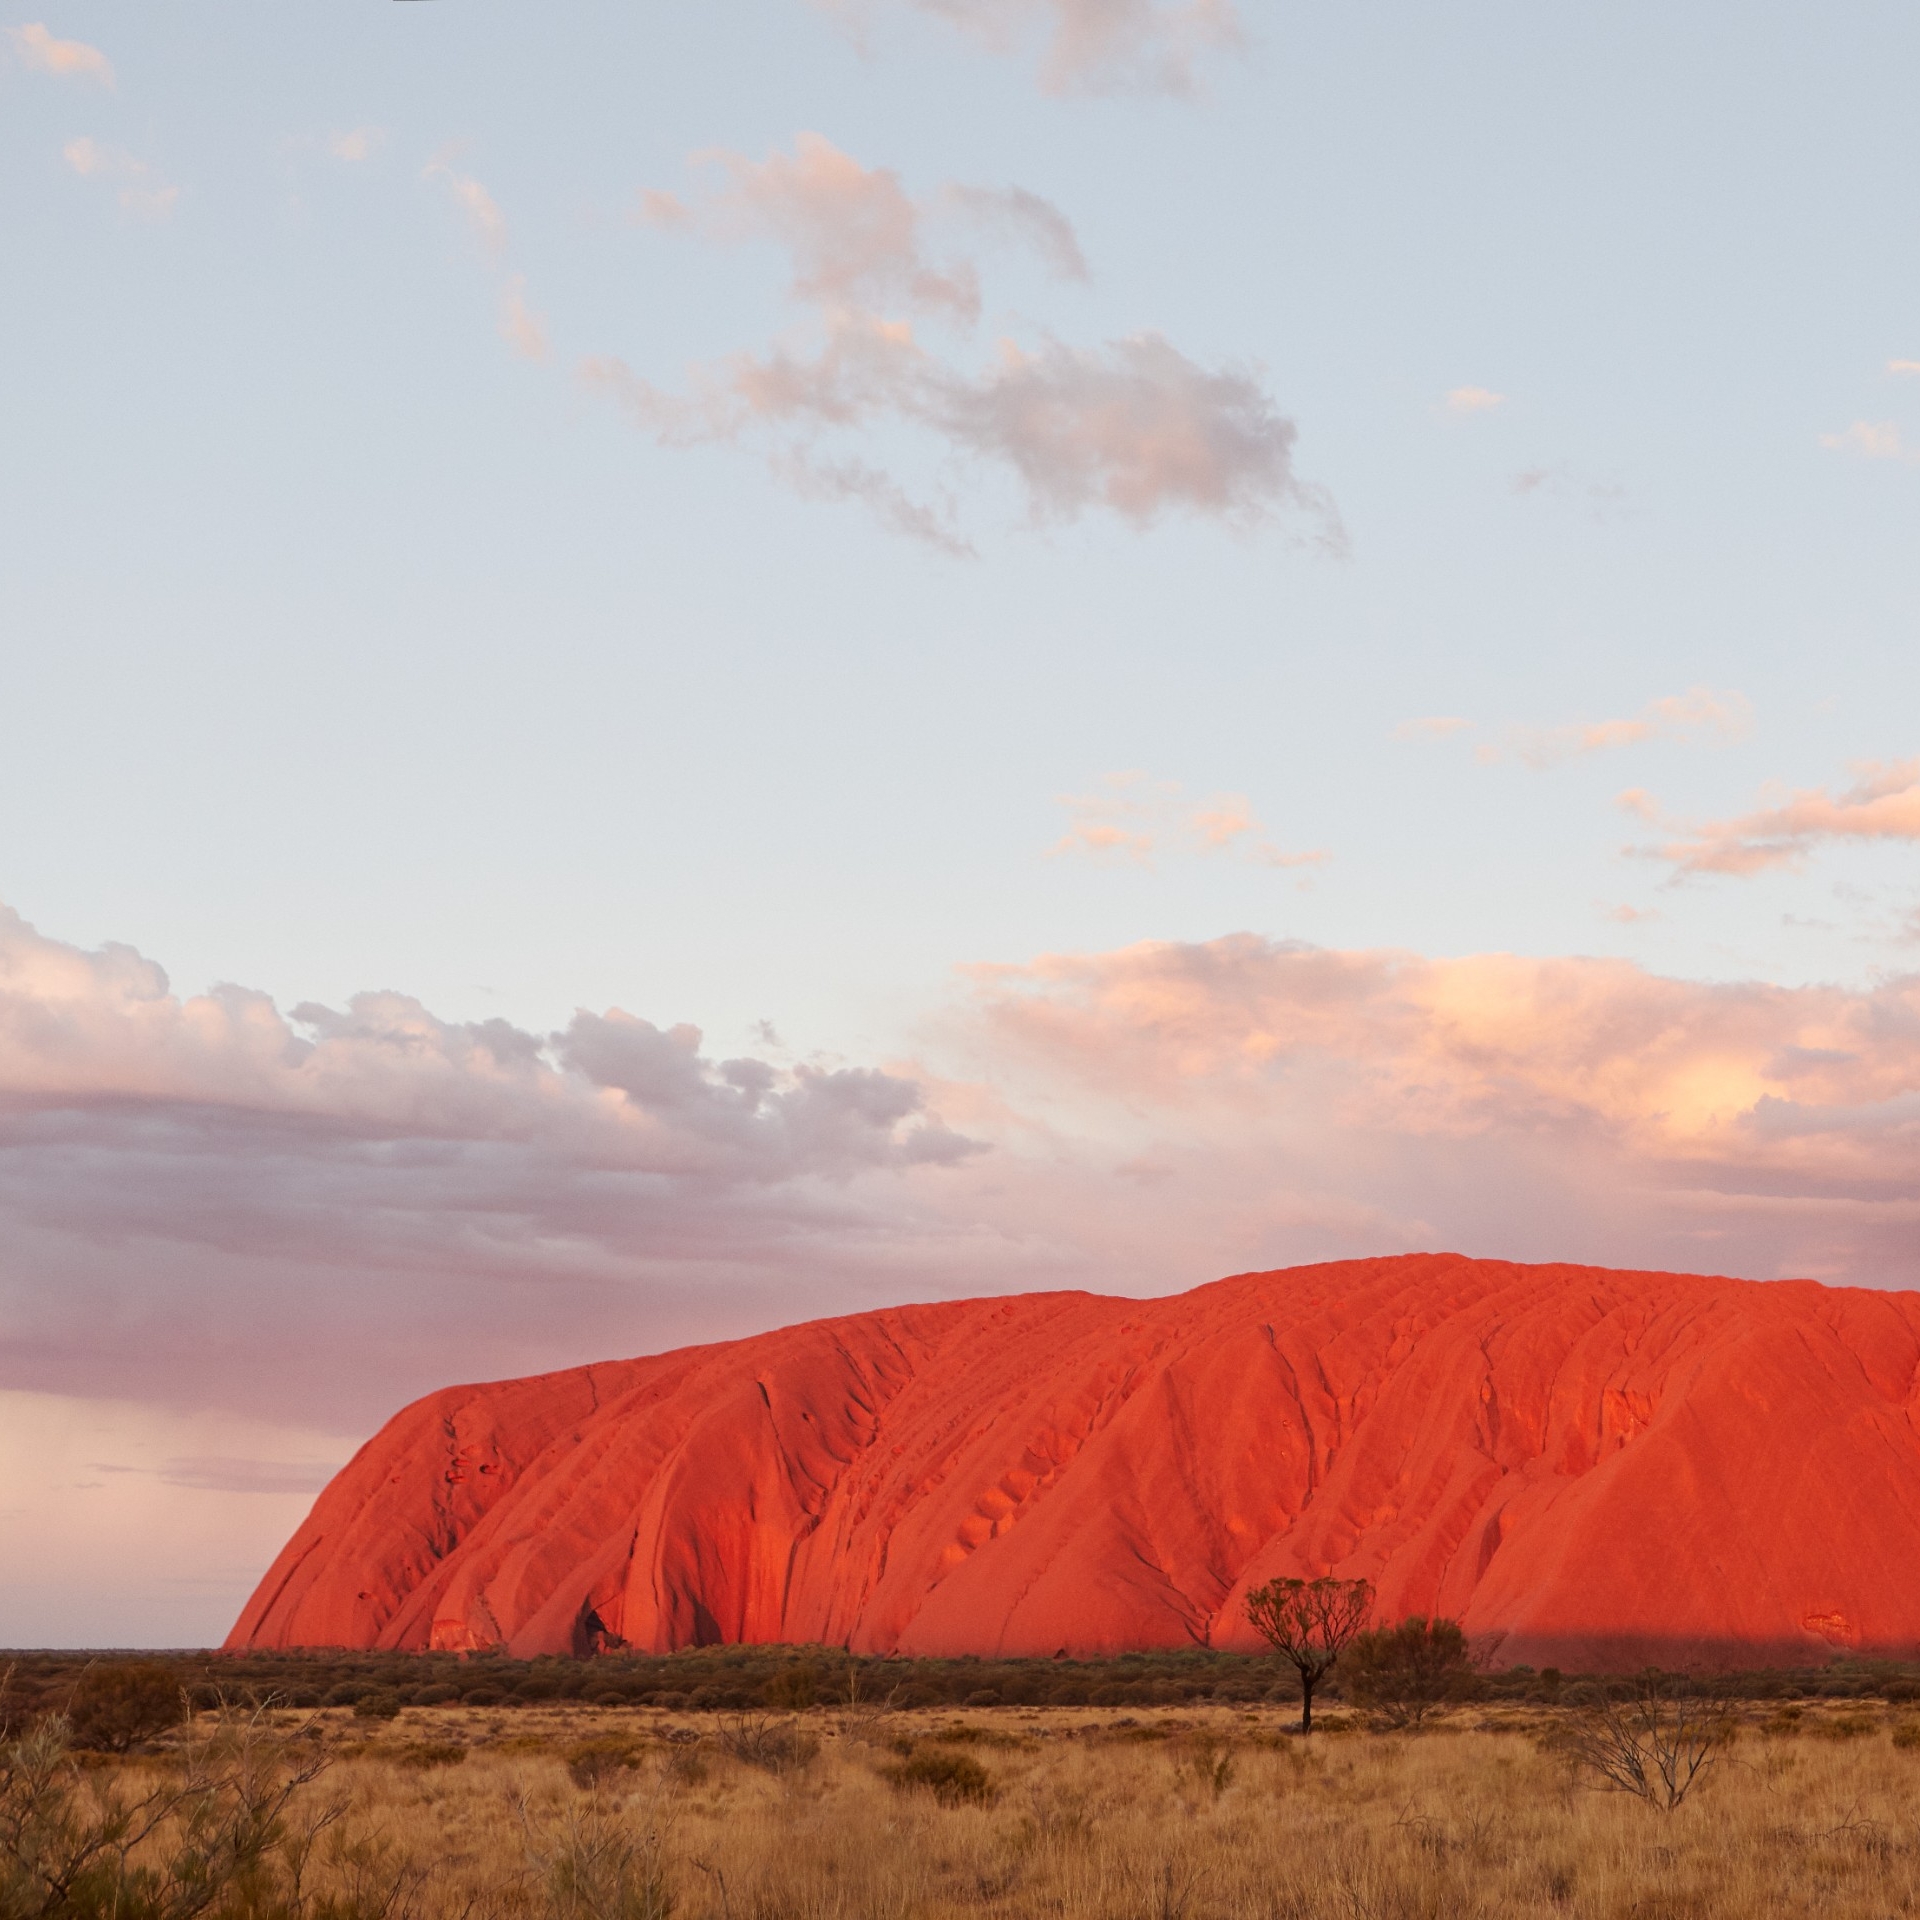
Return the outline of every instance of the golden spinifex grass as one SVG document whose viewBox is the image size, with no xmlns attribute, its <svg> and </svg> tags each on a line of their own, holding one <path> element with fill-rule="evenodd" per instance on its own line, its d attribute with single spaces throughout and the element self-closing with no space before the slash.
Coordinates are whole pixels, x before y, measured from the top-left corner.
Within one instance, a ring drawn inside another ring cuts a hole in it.
<svg viewBox="0 0 1920 1920">
<path fill-rule="evenodd" d="M 643 1712 L 414 1710 L 372 1732 L 346 1715 L 282 1716 L 274 1734 L 332 1763 L 293 1795 L 289 1831 L 321 1825 L 303 1860 L 297 1896 L 270 1874 L 201 1910 L 212 1920 L 909 1920 L 951 1915 L 1388 1920 L 1443 1915 L 1740 1918 L 1756 1915 L 1887 1916 L 1920 1908 L 1920 1752 L 1904 1710 L 1848 1706 L 1750 1716 L 1687 1801 L 1672 1813 L 1598 1786 L 1553 1741 L 1551 1715 L 1453 1714 L 1417 1738 L 1346 1728 L 1300 1740 L 1278 1712 L 1112 1716 L 1081 1711 L 710 1717 Z M 84 1767 L 87 1794 L 142 1793 L 179 1763 L 166 1753 Z"/>
</svg>

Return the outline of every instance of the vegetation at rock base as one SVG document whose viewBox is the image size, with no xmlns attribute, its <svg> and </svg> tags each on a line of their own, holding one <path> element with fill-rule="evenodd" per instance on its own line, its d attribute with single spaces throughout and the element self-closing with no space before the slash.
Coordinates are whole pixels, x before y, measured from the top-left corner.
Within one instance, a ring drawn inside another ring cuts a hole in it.
<svg viewBox="0 0 1920 1920">
<path fill-rule="evenodd" d="M 1385 1727 L 1415 1729 L 1447 1701 L 1471 1695 L 1474 1672 L 1466 1637 L 1456 1621 L 1411 1615 L 1395 1626 L 1378 1627 L 1358 1634 L 1345 1651 L 1341 1665 L 1344 1692 L 1357 1705 L 1371 1710 Z"/>
</svg>

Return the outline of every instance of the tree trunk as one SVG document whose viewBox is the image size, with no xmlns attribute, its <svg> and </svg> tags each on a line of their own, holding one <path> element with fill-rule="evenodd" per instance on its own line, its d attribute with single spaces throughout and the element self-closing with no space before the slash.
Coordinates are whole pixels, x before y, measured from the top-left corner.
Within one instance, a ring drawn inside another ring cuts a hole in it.
<svg viewBox="0 0 1920 1920">
<path fill-rule="evenodd" d="M 1313 1690 L 1318 1677 L 1303 1669 L 1301 1673 L 1302 1691 L 1302 1715 L 1300 1731 L 1305 1735 L 1311 1733 L 1311 1719 Z"/>
</svg>

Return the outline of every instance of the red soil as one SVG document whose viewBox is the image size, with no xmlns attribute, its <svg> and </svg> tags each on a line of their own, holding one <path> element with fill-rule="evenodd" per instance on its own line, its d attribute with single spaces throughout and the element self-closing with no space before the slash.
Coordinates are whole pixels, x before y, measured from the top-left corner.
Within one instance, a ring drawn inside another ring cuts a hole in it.
<svg viewBox="0 0 1920 1920">
<path fill-rule="evenodd" d="M 1457 1618 L 1500 1662 L 1567 1667 L 1822 1661 L 1838 1650 L 1920 1653 L 1920 1295 L 1421 1256 L 1244 1275 L 1159 1301 L 1053 1294 L 909 1307 L 802 1325 L 746 1340 L 431 1395 L 398 1414 L 327 1487 L 242 1614 L 227 1645 L 584 1651 L 619 1640 L 650 1652 L 735 1640 L 809 1642 L 915 1654 L 1079 1655 L 1196 1643 L 1250 1648 L 1242 1594 L 1274 1575 L 1369 1577 L 1385 1617 L 1434 1611 Z"/>
</svg>

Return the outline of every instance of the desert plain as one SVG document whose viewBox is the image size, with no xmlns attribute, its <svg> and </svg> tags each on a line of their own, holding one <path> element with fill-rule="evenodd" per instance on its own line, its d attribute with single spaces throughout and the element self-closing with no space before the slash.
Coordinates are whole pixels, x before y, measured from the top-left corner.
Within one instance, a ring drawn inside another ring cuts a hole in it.
<svg viewBox="0 0 1920 1920">
<path fill-rule="evenodd" d="M 1434 1713 L 1418 1731 L 1394 1729 L 1334 1699 L 1308 1739 L 1272 1663 L 1238 1663 L 1270 1696 L 1238 1701 L 1194 1688 L 1172 1704 L 903 1706 L 858 1669 L 837 1673 L 791 1658 L 758 1691 L 808 1705 L 683 1708 L 504 1694 L 493 1704 L 397 1704 L 391 1690 L 363 1683 L 355 1705 L 286 1706 L 232 1662 L 223 1698 L 190 1687 L 198 1711 L 120 1754 L 78 1751 L 57 1712 L 16 1713 L 0 1797 L 0 1894 L 8 1920 L 68 1914 L 146 1920 L 899 1920 L 966 1915 L 1104 1920 L 1441 1920 L 1441 1916 L 1581 1916 L 1585 1920 L 1773 1915 L 1882 1916 L 1912 1911 L 1920 1891 L 1920 1681 L 1860 1663 L 1712 1682 L 1713 1754 L 1677 1807 L 1613 1787 L 1569 1746 L 1596 1683 L 1514 1674 Z M 18 1858 L 35 1765 L 71 1834 L 117 1807 L 160 1810 L 114 1894 L 39 1903 Z M 45 1655 L 15 1670 L 30 1685 L 51 1678 Z"/>
</svg>

